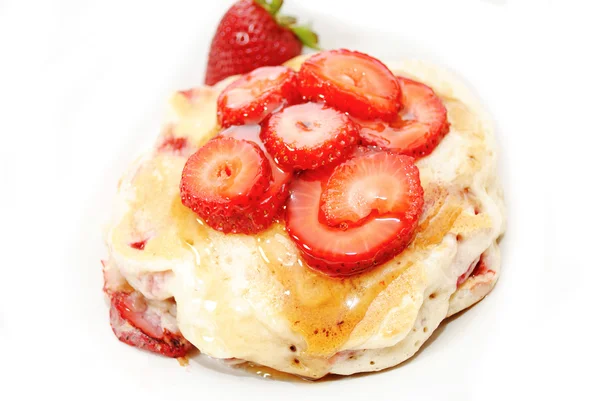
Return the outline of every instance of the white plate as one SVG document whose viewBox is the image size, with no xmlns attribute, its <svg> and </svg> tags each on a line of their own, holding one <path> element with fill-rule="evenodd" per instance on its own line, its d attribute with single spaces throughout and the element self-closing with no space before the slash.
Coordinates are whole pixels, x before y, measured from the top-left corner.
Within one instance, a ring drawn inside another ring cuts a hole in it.
<svg viewBox="0 0 600 401">
<path fill-rule="evenodd" d="M 585 55 L 585 40 L 595 36 L 585 28 L 594 25 L 592 10 L 579 11 L 577 22 L 565 17 L 567 10 L 543 4 L 539 7 L 517 7 L 500 0 L 455 2 L 317 1 L 288 1 L 287 11 L 313 22 L 325 48 L 346 47 L 364 51 L 386 60 L 420 56 L 443 64 L 465 77 L 495 116 L 509 216 L 508 232 L 503 241 L 503 273 L 495 290 L 484 301 L 444 326 L 413 360 L 385 372 L 317 383 L 268 381 L 202 358 L 184 369 L 175 362 L 118 343 L 110 330 L 107 306 L 103 300 L 100 260 L 105 254 L 101 233 L 120 174 L 131 160 L 157 135 L 167 96 L 171 91 L 201 83 L 212 31 L 229 2 L 193 2 L 63 2 L 29 11 L 13 2 L 0 23 L 0 33 L 10 54 L 7 73 L 1 75 L 8 144 L 2 147 L 2 178 L 11 195 L 3 198 L 5 262 L 0 303 L 1 366 L 5 377 L 1 390 L 15 399 L 26 394 L 72 394 L 91 399 L 134 398 L 143 400 L 182 399 L 349 399 L 500 399 L 513 395 L 586 394 L 576 380 L 592 377 L 584 357 L 597 351 L 585 305 L 585 286 L 597 277 L 598 259 L 575 249 L 592 249 L 593 222 L 574 218 L 580 209 L 593 208 L 592 198 L 581 195 L 588 179 L 563 166 L 577 162 L 582 171 L 599 173 L 591 164 L 591 142 L 577 135 L 592 126 L 582 120 L 597 113 L 589 89 L 573 95 L 573 88 L 595 85 L 593 60 L 578 61 L 576 74 L 560 74 L 562 68 L 573 68 L 569 61 Z M 576 271 L 586 279 L 564 281 Z M 564 30 L 556 33 L 559 20 Z"/>
</svg>

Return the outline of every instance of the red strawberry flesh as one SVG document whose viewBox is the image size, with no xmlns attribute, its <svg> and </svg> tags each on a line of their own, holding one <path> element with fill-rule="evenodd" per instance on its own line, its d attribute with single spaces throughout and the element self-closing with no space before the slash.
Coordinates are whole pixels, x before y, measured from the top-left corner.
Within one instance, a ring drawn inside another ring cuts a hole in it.
<svg viewBox="0 0 600 401">
<path fill-rule="evenodd" d="M 187 138 L 183 137 L 179 137 L 167 136 L 164 140 L 159 146 L 159 150 L 164 151 L 180 152 L 188 145 Z"/>
<path fill-rule="evenodd" d="M 132 324 L 146 334 L 152 337 L 160 339 L 163 335 L 163 330 L 160 321 L 160 316 L 153 314 L 147 314 L 146 312 L 148 308 L 145 300 L 141 293 L 137 292 L 126 293 L 124 292 L 118 292 L 113 295 L 112 300 L 113 303 L 123 318 L 127 319 Z"/>
<path fill-rule="evenodd" d="M 322 196 L 322 209 L 328 224 L 332 226 L 343 224 L 347 226 L 355 226 L 370 216 L 380 216 L 391 214 L 412 220 L 417 219 L 422 207 L 422 192 L 420 184 L 418 168 L 414 165 L 414 161 L 411 157 L 385 152 L 375 152 L 352 158 L 348 161 L 337 166 L 329 178 Z"/>
<path fill-rule="evenodd" d="M 291 169 L 301 170 L 312 169 L 337 163 L 346 158 L 352 151 L 358 141 L 358 129 L 348 116 L 330 107 L 315 103 L 306 103 L 288 107 L 282 111 L 271 116 L 264 126 L 261 132 L 261 138 L 269 152 L 279 164 Z"/>
<path fill-rule="evenodd" d="M 259 123 L 272 112 L 289 104 L 295 103 L 298 99 L 296 84 L 296 73 L 287 67 L 279 66 L 259 68 L 241 77 L 229 85 L 220 95 L 217 102 L 217 114 L 220 125 L 225 128 L 234 125 L 255 124 Z"/>
<path fill-rule="evenodd" d="M 432 89 L 425 85 L 409 79 L 397 77 L 402 89 L 402 102 L 404 106 L 391 122 L 354 120 L 361 126 L 360 133 L 361 139 L 364 144 L 373 145 L 399 153 L 417 157 L 422 157 L 430 154 L 449 131 L 449 126 L 446 109 L 442 102 Z"/>
<path fill-rule="evenodd" d="M 458 277 L 456 286 L 458 287 L 461 285 L 471 276 L 475 269 L 479 264 L 481 260 L 481 254 L 476 260 L 472 262 L 468 268 L 462 275 Z"/>
<path fill-rule="evenodd" d="M 303 63 L 299 73 L 300 87 L 300 93 L 309 100 L 316 101 L 323 101 L 341 111 L 347 112 L 354 116 L 365 119 L 372 119 L 376 118 L 391 119 L 397 114 L 401 105 L 401 96 L 399 83 L 389 69 L 380 61 L 362 53 L 342 49 L 340 50 L 324 51 L 316 54 Z"/>
</svg>

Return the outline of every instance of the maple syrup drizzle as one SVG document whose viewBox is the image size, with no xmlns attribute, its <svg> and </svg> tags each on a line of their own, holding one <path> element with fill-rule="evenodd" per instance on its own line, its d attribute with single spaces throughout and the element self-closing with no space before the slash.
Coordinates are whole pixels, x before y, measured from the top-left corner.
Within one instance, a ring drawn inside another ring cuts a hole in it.
<svg viewBox="0 0 600 401">
<path fill-rule="evenodd" d="M 265 379 L 284 381 L 293 382 L 311 382 L 311 380 L 295 375 L 283 372 L 275 369 L 250 362 L 243 362 L 231 366 L 236 369 L 241 369 L 252 375 L 255 375 Z"/>
<path fill-rule="evenodd" d="M 436 198 L 429 200 L 430 209 L 425 212 L 427 216 L 416 231 L 419 241 L 404 251 L 402 255 L 376 269 L 360 274 L 343 278 L 333 278 L 314 271 L 307 267 L 287 238 L 284 226 L 278 223 L 257 237 L 259 252 L 268 268 L 284 290 L 282 298 L 282 310 L 294 330 L 302 334 L 307 342 L 306 355 L 328 358 L 334 355 L 347 341 L 352 333 L 365 316 L 374 299 L 412 265 L 410 253 L 417 252 L 443 240 L 443 236 L 451 229 L 461 209 L 453 204 L 443 204 L 447 193 L 438 191 L 428 191 L 429 195 Z M 441 194 L 443 199 L 437 199 Z"/>
</svg>

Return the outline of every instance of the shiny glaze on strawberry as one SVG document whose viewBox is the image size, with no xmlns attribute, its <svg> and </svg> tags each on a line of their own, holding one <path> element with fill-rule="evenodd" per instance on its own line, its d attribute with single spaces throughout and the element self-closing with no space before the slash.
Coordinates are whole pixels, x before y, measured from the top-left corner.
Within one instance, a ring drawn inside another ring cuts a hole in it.
<svg viewBox="0 0 600 401">
<path fill-rule="evenodd" d="M 355 118 L 354 121 L 361 127 L 360 132 L 361 140 L 363 144 L 376 146 L 399 153 L 415 157 L 423 157 L 430 154 L 449 131 L 449 126 L 446 109 L 442 102 L 432 89 L 422 84 L 407 78 L 397 77 L 402 89 L 402 100 L 403 106 L 399 113 L 389 122 L 378 120 L 365 121 Z"/>
</svg>

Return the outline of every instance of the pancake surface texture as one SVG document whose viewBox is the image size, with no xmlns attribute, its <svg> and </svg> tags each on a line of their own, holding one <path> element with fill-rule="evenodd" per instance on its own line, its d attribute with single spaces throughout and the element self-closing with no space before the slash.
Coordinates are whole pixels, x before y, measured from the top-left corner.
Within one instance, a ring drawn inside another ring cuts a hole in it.
<svg viewBox="0 0 600 401">
<path fill-rule="evenodd" d="M 432 154 L 417 161 L 425 194 L 425 205 L 415 239 L 407 249 L 390 261 L 368 272 L 340 280 L 321 275 L 304 266 L 295 246 L 280 223 L 257 235 L 226 235 L 209 228 L 190 210 L 182 205 L 178 194 L 181 172 L 188 156 L 217 133 L 216 96 L 234 77 L 215 85 L 177 93 L 171 98 L 169 115 L 155 147 L 135 162 L 120 182 L 112 219 L 106 235 L 109 257 L 107 265 L 125 278 L 132 287 L 151 300 L 175 299 L 177 306 L 177 324 L 184 337 L 206 354 L 218 358 L 237 358 L 307 377 L 318 378 L 330 373 L 346 375 L 360 372 L 380 370 L 400 363 L 413 355 L 446 317 L 470 306 L 488 294 L 496 283 L 501 268 L 498 240 L 505 230 L 503 195 L 497 175 L 497 157 L 492 123 L 472 93 L 455 77 L 441 68 L 419 61 L 387 64 L 395 74 L 423 82 L 435 91 L 447 108 L 450 130 Z M 287 63 L 296 70 L 302 61 L 302 56 Z M 469 277 L 457 287 L 460 275 Z M 144 242 L 143 250 L 130 245 Z"/>
</svg>

